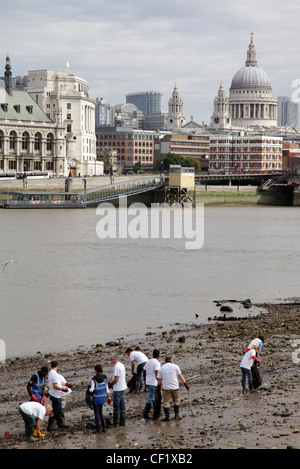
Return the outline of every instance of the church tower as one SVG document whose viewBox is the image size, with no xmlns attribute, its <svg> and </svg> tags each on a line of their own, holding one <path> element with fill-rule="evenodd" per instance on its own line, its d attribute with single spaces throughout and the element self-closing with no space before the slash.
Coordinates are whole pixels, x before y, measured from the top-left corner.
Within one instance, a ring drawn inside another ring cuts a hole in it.
<svg viewBox="0 0 300 469">
<path fill-rule="evenodd" d="M 185 125 L 186 120 L 183 113 L 183 101 L 178 90 L 177 86 L 177 82 L 175 82 L 175 86 L 171 97 L 168 104 L 168 112 L 165 117 L 164 130 L 176 130 L 180 128 Z"/>
<path fill-rule="evenodd" d="M 10 95 L 11 97 L 12 93 L 12 74 L 11 70 L 10 59 L 8 55 L 6 58 L 5 74 L 4 72 L 5 82 L 5 89 L 9 96 Z"/>
<path fill-rule="evenodd" d="M 222 80 L 219 88 L 218 93 L 214 100 L 214 110 L 213 114 L 211 118 L 211 123 L 210 127 L 214 129 L 229 129 L 231 126 L 231 120 L 229 112 L 229 100 L 225 92 L 223 85 Z"/>
</svg>

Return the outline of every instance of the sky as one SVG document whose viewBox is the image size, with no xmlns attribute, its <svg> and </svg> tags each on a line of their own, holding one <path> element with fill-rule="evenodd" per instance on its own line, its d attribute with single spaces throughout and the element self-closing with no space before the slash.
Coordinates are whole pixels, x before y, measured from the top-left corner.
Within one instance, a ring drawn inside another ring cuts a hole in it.
<svg viewBox="0 0 300 469">
<path fill-rule="evenodd" d="M 183 110 L 187 122 L 192 118 L 198 123 L 209 123 L 213 110 L 213 101 L 218 91 L 221 80 L 228 96 L 232 77 L 245 63 L 251 31 L 254 35 L 258 64 L 266 71 L 270 79 L 274 97 L 293 95 L 295 80 L 300 80 L 300 2 L 271 0 L 210 0 L 108 0 L 67 0 L 63 2 L 56 0 L 10 0 L 1 7 L 0 26 L 0 75 L 4 75 L 5 59 L 9 53 L 13 76 L 26 75 L 28 71 L 44 69 L 66 71 L 88 81 L 90 98 L 102 97 L 112 105 L 126 102 L 126 94 L 139 91 L 156 91 L 162 94 L 162 111 L 166 111 L 176 82 L 184 104 Z"/>
</svg>

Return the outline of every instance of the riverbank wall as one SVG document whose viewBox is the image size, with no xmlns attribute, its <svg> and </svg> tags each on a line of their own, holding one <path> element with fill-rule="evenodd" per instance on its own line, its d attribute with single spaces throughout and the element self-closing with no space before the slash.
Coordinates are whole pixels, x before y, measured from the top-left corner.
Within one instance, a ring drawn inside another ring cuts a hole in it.
<svg viewBox="0 0 300 469">
<path fill-rule="evenodd" d="M 208 205 L 256 205 L 260 196 L 257 192 L 257 186 L 209 185 L 196 185 L 196 202 Z M 65 192 L 65 178 L 48 178 L 50 179 L 40 180 L 27 179 L 26 181 L 20 179 L 5 181 L 0 181 L 0 199 L 5 199 L 8 192 L 16 192 L 20 191 L 35 192 Z M 101 176 L 97 177 L 86 178 L 86 186 L 87 190 L 102 186 L 110 185 L 111 181 L 109 176 Z M 84 183 L 83 178 L 77 177 L 71 179 L 69 192 L 80 192 L 84 190 Z M 114 183 L 130 181 L 141 179 L 141 175 L 125 176 L 115 177 Z M 300 206 L 300 192 L 294 191 L 294 205 Z"/>
</svg>

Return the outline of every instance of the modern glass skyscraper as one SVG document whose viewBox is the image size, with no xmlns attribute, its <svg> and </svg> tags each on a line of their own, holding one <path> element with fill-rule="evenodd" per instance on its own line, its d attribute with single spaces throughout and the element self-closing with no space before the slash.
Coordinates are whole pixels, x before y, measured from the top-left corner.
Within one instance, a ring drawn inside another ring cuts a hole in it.
<svg viewBox="0 0 300 469">
<path fill-rule="evenodd" d="M 298 103 L 293 102 L 290 97 L 286 96 L 282 96 L 278 97 L 278 125 L 281 126 L 288 126 L 292 125 L 297 128 L 298 128 Z"/>
<path fill-rule="evenodd" d="M 126 103 L 134 104 L 137 108 L 143 112 L 144 116 L 147 116 L 155 112 L 161 112 L 161 100 L 162 94 L 158 92 L 152 91 L 146 91 L 142 92 L 131 93 L 126 95 Z"/>
</svg>

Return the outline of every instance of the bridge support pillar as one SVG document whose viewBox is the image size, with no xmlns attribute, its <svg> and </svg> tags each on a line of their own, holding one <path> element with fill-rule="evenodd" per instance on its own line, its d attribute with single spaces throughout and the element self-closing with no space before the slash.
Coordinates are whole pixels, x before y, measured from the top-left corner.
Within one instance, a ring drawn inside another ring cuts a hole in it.
<svg viewBox="0 0 300 469">
<path fill-rule="evenodd" d="M 176 203 L 181 205 L 188 204 L 192 203 L 193 207 L 196 205 L 196 190 L 195 186 L 192 191 L 187 188 L 183 188 L 179 186 L 175 187 L 165 186 L 165 193 L 164 202 L 169 204 L 173 204 Z"/>
</svg>

